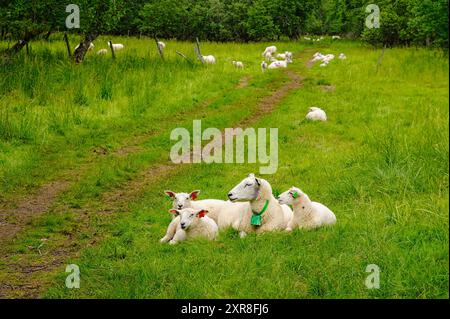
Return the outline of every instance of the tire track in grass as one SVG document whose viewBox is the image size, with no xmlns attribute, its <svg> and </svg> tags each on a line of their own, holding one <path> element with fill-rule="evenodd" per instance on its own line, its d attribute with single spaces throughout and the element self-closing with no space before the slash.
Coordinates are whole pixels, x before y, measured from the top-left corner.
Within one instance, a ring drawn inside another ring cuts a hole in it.
<svg viewBox="0 0 450 319">
<path fill-rule="evenodd" d="M 91 149 L 91 153 L 95 155 L 94 159 L 91 157 L 85 158 L 86 162 L 74 168 L 59 174 L 57 178 L 39 187 L 33 194 L 20 199 L 19 203 L 15 202 L 3 203 L 0 209 L 0 244 L 4 244 L 14 238 L 32 219 L 45 213 L 52 207 L 59 196 L 66 191 L 83 175 L 101 162 L 101 157 L 108 155 L 108 150 L 100 147 Z M 141 145 L 159 133 L 151 130 L 124 140 L 121 146 L 111 152 L 110 156 L 125 157 L 134 153 L 138 153 L 142 151 Z M 247 75 L 240 78 L 234 88 L 239 89 L 247 87 L 252 76 Z M 205 110 L 217 100 L 221 97 L 211 98 L 201 102 L 197 110 Z M 169 121 L 172 117 L 171 115 L 166 118 L 160 119 L 160 121 Z"/>
<path fill-rule="evenodd" d="M 51 282 L 50 276 L 54 271 L 62 266 L 67 259 L 79 256 L 81 246 L 89 246 L 94 244 L 102 238 L 96 236 L 93 242 L 79 237 L 82 233 L 89 230 L 92 218 L 99 219 L 106 225 L 112 222 L 112 212 L 116 214 L 127 210 L 127 205 L 137 199 L 147 189 L 160 181 L 180 172 L 183 165 L 177 164 L 168 161 L 150 166 L 132 180 L 121 185 L 114 190 L 104 193 L 99 201 L 106 205 L 99 208 L 85 207 L 77 210 L 79 219 L 76 234 L 70 234 L 68 239 L 59 243 L 48 252 L 46 258 L 36 258 L 39 260 L 26 260 L 25 263 L 9 262 L 6 269 L 11 275 L 13 283 L 2 283 L 0 278 L 0 298 L 11 297 L 34 298 L 39 296 Z M 270 94 L 260 98 L 251 115 L 244 118 L 233 125 L 236 127 L 248 126 L 274 111 L 281 101 L 293 90 L 300 87 L 303 79 L 295 72 L 287 70 L 288 82 L 277 88 Z M 248 86 L 248 79 L 240 81 L 238 88 Z M 63 212 L 66 207 L 59 207 Z"/>
</svg>

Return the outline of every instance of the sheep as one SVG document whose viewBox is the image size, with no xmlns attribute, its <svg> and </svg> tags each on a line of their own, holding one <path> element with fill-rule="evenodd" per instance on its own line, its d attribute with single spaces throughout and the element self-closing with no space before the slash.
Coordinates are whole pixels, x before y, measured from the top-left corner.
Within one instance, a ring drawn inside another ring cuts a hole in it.
<svg viewBox="0 0 450 319">
<path fill-rule="evenodd" d="M 263 73 L 267 68 L 268 66 L 266 61 L 262 61 L 261 64 L 261 69 Z"/>
<path fill-rule="evenodd" d="M 98 51 L 97 52 L 98 55 L 103 55 L 107 54 L 108 50 L 106 49 L 101 49 Z"/>
<path fill-rule="evenodd" d="M 244 64 L 240 61 L 232 61 L 232 63 L 235 67 L 239 69 L 243 69 L 244 68 Z"/>
<path fill-rule="evenodd" d="M 172 209 L 168 211 L 175 215 L 176 227 L 176 231 L 173 237 L 167 236 L 167 235 L 160 240 L 164 243 L 167 242 L 172 245 L 191 238 L 202 237 L 213 240 L 218 236 L 218 227 L 214 220 L 207 216 L 208 211 L 203 209 L 184 208 L 182 209 Z"/>
<path fill-rule="evenodd" d="M 158 48 L 162 51 L 164 50 L 166 46 L 164 42 L 160 41 L 158 41 L 157 44 Z"/>
<path fill-rule="evenodd" d="M 325 111 L 317 107 L 311 107 L 309 110 L 309 111 L 306 116 L 307 121 L 308 120 L 315 121 L 326 121 L 327 119 L 327 117 Z"/>
<path fill-rule="evenodd" d="M 326 62 L 321 63 L 319 66 L 321 67 L 325 67 L 329 64 Z"/>
<path fill-rule="evenodd" d="M 304 38 L 305 40 L 310 41 L 311 39 L 312 38 L 308 37 L 305 36 Z"/>
<path fill-rule="evenodd" d="M 340 53 L 338 57 L 339 59 L 343 60 L 347 58 L 345 54 L 344 53 Z"/>
<path fill-rule="evenodd" d="M 270 47 L 266 47 L 266 48 L 262 54 L 263 57 L 267 59 L 272 56 L 272 55 L 276 53 L 277 49 L 277 47 L 275 46 L 268 46 Z"/>
<path fill-rule="evenodd" d="M 294 216 L 288 224 L 286 230 L 287 231 L 291 231 L 296 228 L 307 229 L 312 229 L 327 225 L 332 225 L 336 223 L 336 216 L 331 210 L 322 204 L 317 202 L 313 202 L 309 199 L 308 195 L 304 193 L 298 188 L 293 186 L 287 191 L 281 194 L 278 199 L 279 204 L 292 205 L 294 212 Z"/>
<path fill-rule="evenodd" d="M 91 41 L 89 44 L 88 51 L 94 50 L 93 49 L 95 46 Z M 75 51 L 80 47 L 81 43 L 77 45 L 74 49 Z"/>
<path fill-rule="evenodd" d="M 240 236 L 243 237 L 247 234 L 240 227 L 242 216 L 250 211 L 250 205 L 247 203 L 231 203 L 233 202 L 214 199 L 196 200 L 200 192 L 199 190 L 192 191 L 191 193 L 176 193 L 167 189 L 164 193 L 173 199 L 172 209 L 180 209 L 187 208 L 204 209 L 209 211 L 209 217 L 215 221 L 220 229 L 225 229 L 230 227 L 240 232 Z M 176 231 L 177 221 L 173 220 L 172 221 L 167 230 L 166 237 L 173 237 Z"/>
<path fill-rule="evenodd" d="M 122 50 L 124 47 L 124 45 L 119 43 L 114 43 L 114 44 L 110 41 L 108 41 L 108 43 L 111 47 L 112 44 L 112 49 L 113 47 L 114 51 Z"/>
<path fill-rule="evenodd" d="M 313 56 L 313 60 L 312 58 L 311 62 L 321 61 L 324 62 L 319 66 L 323 67 L 326 66 L 329 62 L 335 58 L 336 57 L 332 54 L 328 54 L 324 55 L 319 52 L 316 52 Z"/>
<path fill-rule="evenodd" d="M 268 70 L 269 69 L 286 68 L 287 67 L 288 61 L 286 60 L 283 61 L 277 60 L 273 62 L 268 66 Z"/>
<path fill-rule="evenodd" d="M 277 56 L 276 57 L 280 59 L 287 60 L 290 64 L 292 61 L 292 53 L 288 51 L 287 51 L 284 53 L 277 54 Z M 273 60 L 272 62 L 274 62 Z"/>
<path fill-rule="evenodd" d="M 276 57 L 280 59 L 286 59 L 286 54 L 284 53 L 280 53 L 279 55 L 278 53 Z"/>
<path fill-rule="evenodd" d="M 336 35 L 332 36 L 333 41 L 335 39 L 341 39 L 341 37 L 337 35 Z"/>
<path fill-rule="evenodd" d="M 281 230 L 286 229 L 287 225 L 293 217 L 293 211 L 286 205 L 280 205 L 272 194 L 272 189 L 269 183 L 265 179 L 257 178 L 254 174 L 250 174 L 244 179 L 228 193 L 228 198 L 233 202 L 249 202 L 251 210 L 246 213 L 242 218 L 241 223 L 241 227 L 247 232 L 264 233 L 262 232 Z"/>
<path fill-rule="evenodd" d="M 216 62 L 216 60 L 214 56 L 212 55 L 209 55 L 205 56 L 201 56 L 203 57 L 203 61 L 207 64 L 215 64 Z"/>
</svg>

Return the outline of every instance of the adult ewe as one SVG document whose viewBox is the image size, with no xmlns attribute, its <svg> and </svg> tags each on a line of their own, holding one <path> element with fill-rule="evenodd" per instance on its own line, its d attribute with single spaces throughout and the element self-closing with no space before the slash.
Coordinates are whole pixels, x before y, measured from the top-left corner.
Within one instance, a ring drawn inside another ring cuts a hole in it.
<svg viewBox="0 0 450 319">
<path fill-rule="evenodd" d="M 280 205 L 272 194 L 272 189 L 269 183 L 265 180 L 257 177 L 253 174 L 249 174 L 248 177 L 243 180 L 231 190 L 228 194 L 229 199 L 233 202 L 249 202 L 251 210 L 244 215 L 241 221 L 242 225 L 241 226 L 244 231 L 260 233 L 269 231 L 273 231 L 285 229 L 293 214 L 291 209 L 286 205 Z"/>
<path fill-rule="evenodd" d="M 272 58 L 272 55 L 276 53 L 277 49 L 277 47 L 275 46 L 268 46 L 270 47 L 266 47 L 266 48 L 262 54 L 262 56 L 266 59 L 270 59 L 271 56 Z"/>
<path fill-rule="evenodd" d="M 212 55 L 208 55 L 206 56 L 202 56 L 205 63 L 208 64 L 215 64 L 216 62 L 216 60 L 214 56 Z"/>
<path fill-rule="evenodd" d="M 239 61 L 232 61 L 232 64 L 238 69 L 243 69 L 244 67 L 244 66 L 243 62 Z"/>
<path fill-rule="evenodd" d="M 306 116 L 307 121 L 308 120 L 315 121 L 326 121 L 327 119 L 327 117 L 325 111 L 317 107 L 311 107 L 309 110 L 309 111 Z"/>
<path fill-rule="evenodd" d="M 175 215 L 174 221 L 176 221 L 176 231 L 173 237 L 168 236 L 169 232 L 159 241 L 164 242 L 169 242 L 170 244 L 174 244 L 189 239 L 189 238 L 202 237 L 212 240 L 216 238 L 218 233 L 218 227 L 214 220 L 205 215 L 209 212 L 203 209 L 185 208 L 180 210 L 174 209 L 169 210 L 169 212 Z"/>
<path fill-rule="evenodd" d="M 292 205 L 294 211 L 294 215 L 292 219 L 288 224 L 286 230 L 291 231 L 296 228 L 308 229 L 312 229 L 327 225 L 332 225 L 336 223 L 336 216 L 331 210 L 322 204 L 317 202 L 312 202 L 306 194 L 296 187 L 292 187 L 287 191 L 281 194 L 278 200 L 280 204 Z"/>
</svg>

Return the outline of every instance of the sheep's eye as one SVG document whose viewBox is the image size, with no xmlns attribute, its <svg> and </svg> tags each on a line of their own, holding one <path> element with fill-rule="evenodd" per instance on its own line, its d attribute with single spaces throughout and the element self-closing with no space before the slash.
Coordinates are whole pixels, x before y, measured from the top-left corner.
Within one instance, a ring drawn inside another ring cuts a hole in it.
<svg viewBox="0 0 450 319">
<path fill-rule="evenodd" d="M 249 187 L 253 185 L 251 184 L 245 184 L 245 187 Z"/>
</svg>

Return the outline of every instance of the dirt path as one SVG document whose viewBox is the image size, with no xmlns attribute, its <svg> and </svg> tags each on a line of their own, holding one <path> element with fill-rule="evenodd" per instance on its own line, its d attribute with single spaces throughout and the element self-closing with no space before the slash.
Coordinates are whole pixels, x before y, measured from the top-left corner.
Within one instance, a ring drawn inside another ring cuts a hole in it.
<svg viewBox="0 0 450 319">
<path fill-rule="evenodd" d="M 93 245 L 98 239 L 83 240 L 77 237 L 84 230 L 89 229 L 90 218 L 104 216 L 106 223 L 111 221 L 111 214 L 127 210 L 127 204 L 138 198 L 147 189 L 153 185 L 157 184 L 159 180 L 168 178 L 173 174 L 181 172 L 182 165 L 167 161 L 148 168 L 132 180 L 109 192 L 103 194 L 100 201 L 106 205 L 99 209 L 83 208 L 78 210 L 79 225 L 75 234 L 68 235 L 68 239 L 59 243 L 43 256 L 38 255 L 34 260 L 25 262 L 22 260 L 12 261 L 13 253 L 6 254 L 0 260 L 0 272 L 6 272 L 0 279 L 0 298 L 20 297 L 25 298 L 34 298 L 39 297 L 41 292 L 45 290 L 50 282 L 49 275 L 62 266 L 69 257 L 76 257 L 81 249 L 80 245 Z M 0 225 L 0 231 L 5 234 L 0 239 L 0 244 L 5 240 L 10 240 L 19 231 L 35 216 L 45 213 L 53 204 L 58 196 L 72 184 L 67 181 L 54 182 L 44 186 L 32 198 L 28 199 L 14 210 L 15 215 L 20 216 L 14 224 L 9 217 L 9 222 L 5 225 Z M 234 124 L 235 127 L 247 127 L 256 122 L 264 116 L 272 112 L 282 100 L 293 90 L 301 86 L 302 78 L 293 71 L 286 71 L 289 80 L 269 95 L 261 98 L 252 114 Z M 123 156 L 139 149 L 139 145 L 129 145 L 116 151 L 116 156 Z M 238 88 L 248 86 L 249 77 L 241 80 L 237 86 Z M 5 212 L 0 212 L 0 224 L 3 216 Z M 5 266 L 1 268 L 2 261 Z M 60 207 L 62 211 L 66 208 Z"/>
</svg>

